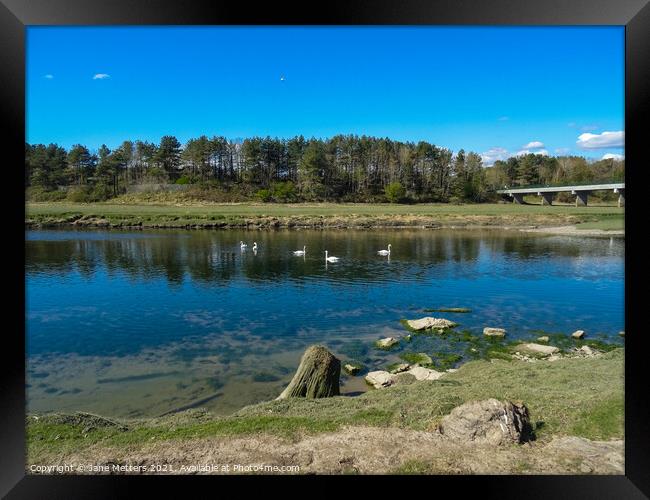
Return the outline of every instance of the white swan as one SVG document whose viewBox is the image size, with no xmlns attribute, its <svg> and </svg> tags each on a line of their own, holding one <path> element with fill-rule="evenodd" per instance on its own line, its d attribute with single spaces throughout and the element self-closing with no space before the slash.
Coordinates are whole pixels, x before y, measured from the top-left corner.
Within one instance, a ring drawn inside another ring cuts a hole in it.
<svg viewBox="0 0 650 500">
<path fill-rule="evenodd" d="M 339 258 L 334 256 L 329 256 L 328 258 L 328 252 L 326 249 L 325 254 L 325 258 L 326 262 L 335 262 L 339 261 Z"/>
<path fill-rule="evenodd" d="M 303 250 L 301 250 L 293 251 L 293 255 L 300 256 L 302 256 L 306 254 L 306 246 L 303 246 Z"/>
<path fill-rule="evenodd" d="M 257 245 L 257 244 L 255 241 L 252 248 L 254 252 L 256 252 L 258 248 Z"/>
<path fill-rule="evenodd" d="M 389 244 L 387 250 L 379 250 L 377 253 L 380 255 L 390 255 L 391 251 L 391 244 Z"/>
<path fill-rule="evenodd" d="M 242 241 L 240 241 L 240 247 L 242 250 L 246 249 L 248 245 L 246 244 Z"/>
</svg>

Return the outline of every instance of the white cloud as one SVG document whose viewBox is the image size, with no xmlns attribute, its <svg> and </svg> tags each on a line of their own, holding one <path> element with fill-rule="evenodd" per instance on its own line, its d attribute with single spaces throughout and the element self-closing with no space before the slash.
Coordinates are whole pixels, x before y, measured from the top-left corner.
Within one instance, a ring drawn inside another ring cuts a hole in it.
<svg viewBox="0 0 650 500">
<path fill-rule="evenodd" d="M 526 149 L 524 150 L 519 151 L 514 155 L 517 156 L 524 156 L 529 154 L 533 154 L 545 156 L 548 156 L 548 152 L 546 149 L 542 149 L 534 151 L 528 150 L 530 149 Z"/>
<path fill-rule="evenodd" d="M 524 149 L 539 149 L 544 147 L 544 145 L 542 142 L 538 141 L 532 141 L 528 143 L 525 145 L 521 147 Z"/>
<path fill-rule="evenodd" d="M 569 153 L 570 149 L 571 148 L 563 147 L 559 147 L 561 148 L 557 148 L 553 151 L 557 154 L 563 155 Z"/>
<path fill-rule="evenodd" d="M 55 77 L 51 74 L 45 74 L 44 77 L 46 79 L 52 79 Z"/>
<path fill-rule="evenodd" d="M 607 153 L 603 155 L 601 159 L 603 160 L 607 159 L 622 160 L 624 159 L 624 155 L 620 154 L 611 153 Z"/>
<path fill-rule="evenodd" d="M 510 156 L 508 150 L 498 147 L 494 147 L 485 152 L 481 153 L 482 162 L 486 166 L 491 166 L 495 161 L 500 160 L 506 160 Z"/>
<path fill-rule="evenodd" d="M 110 75 L 105 73 L 98 73 L 94 75 L 92 79 L 94 80 L 101 79 L 105 79 L 110 78 Z"/>
<path fill-rule="evenodd" d="M 600 149 L 614 147 L 624 147 L 624 131 L 605 131 L 600 134 L 584 133 L 579 136 L 576 144 L 583 149 Z"/>
</svg>

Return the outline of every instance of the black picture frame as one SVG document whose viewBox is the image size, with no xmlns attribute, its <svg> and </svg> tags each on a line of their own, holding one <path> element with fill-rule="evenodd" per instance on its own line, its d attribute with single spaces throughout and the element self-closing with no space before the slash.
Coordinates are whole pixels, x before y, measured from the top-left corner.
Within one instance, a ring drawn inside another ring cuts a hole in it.
<svg viewBox="0 0 650 500">
<path fill-rule="evenodd" d="M 128 496 L 134 486 L 149 487 L 158 481 L 151 477 L 123 477 L 31 476 L 25 474 L 25 338 L 24 248 L 17 244 L 24 236 L 25 204 L 24 189 L 16 189 L 24 175 L 20 166 L 24 160 L 25 122 L 25 27 L 29 25 L 243 25 L 266 24 L 301 25 L 614 25 L 626 26 L 626 101 L 625 105 L 626 153 L 625 288 L 626 352 L 625 476 L 477 476 L 418 478 L 422 493 L 441 491 L 441 486 L 449 485 L 460 491 L 469 486 L 482 488 L 482 493 L 503 498 L 643 498 L 650 494 L 650 418 L 647 401 L 647 374 L 642 346 L 641 312 L 631 304 L 632 291 L 643 284 L 643 266 L 636 240 L 640 238 L 640 189 L 633 182 L 648 165 L 643 165 L 644 126 L 650 113 L 650 7 L 647 0 L 538 0 L 534 2 L 511 0 L 442 0 L 426 2 L 415 0 L 334 1 L 306 6 L 266 2 L 254 7 L 244 2 L 229 2 L 152 0 L 136 2 L 132 0 L 0 0 L 0 130 L 9 143 L 4 173 L 11 180 L 5 189 L 4 212 L 11 222 L 5 228 L 5 237 L 15 251 L 5 267 L 6 315 L 12 319 L 5 333 L 2 351 L 0 446 L 0 494 L 9 498 L 96 498 Z M 347 478 L 367 485 L 369 478 Z M 156 477 L 168 486 L 172 479 Z M 266 483 L 278 478 L 255 478 Z M 284 481 L 310 479 L 284 477 Z"/>
</svg>

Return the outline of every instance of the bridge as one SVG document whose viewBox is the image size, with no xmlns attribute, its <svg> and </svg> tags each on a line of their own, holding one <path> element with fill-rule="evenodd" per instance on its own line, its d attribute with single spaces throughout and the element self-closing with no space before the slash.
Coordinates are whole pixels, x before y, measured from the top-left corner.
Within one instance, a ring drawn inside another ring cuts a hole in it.
<svg viewBox="0 0 650 500">
<path fill-rule="evenodd" d="M 579 184 L 559 186 L 543 185 L 519 186 L 511 188 L 506 187 L 496 192 L 507 195 L 513 198 L 513 203 L 524 204 L 523 195 L 534 195 L 541 196 L 541 205 L 551 205 L 554 198 L 559 192 L 569 192 L 576 197 L 576 206 L 581 205 L 586 206 L 589 194 L 593 191 L 606 190 L 613 190 L 613 192 L 619 194 L 618 205 L 620 207 L 624 205 L 625 199 L 625 182 L 610 182 L 612 183 L 592 184 Z"/>
</svg>

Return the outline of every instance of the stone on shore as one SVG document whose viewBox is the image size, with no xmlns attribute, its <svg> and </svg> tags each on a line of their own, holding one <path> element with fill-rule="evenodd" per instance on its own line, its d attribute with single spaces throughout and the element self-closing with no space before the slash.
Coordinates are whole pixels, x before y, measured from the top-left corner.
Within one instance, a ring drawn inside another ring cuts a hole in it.
<svg viewBox="0 0 650 500">
<path fill-rule="evenodd" d="M 300 364 L 294 376 L 289 384 L 277 399 L 284 399 L 294 397 L 319 398 L 336 396 L 340 394 L 339 382 L 341 362 L 323 346 L 315 345 L 308 347 L 301 359 Z"/>
<path fill-rule="evenodd" d="M 430 369 L 419 366 L 415 366 L 411 368 L 405 373 L 413 375 L 418 381 L 425 380 L 436 380 L 440 378 L 443 374 L 443 372 L 440 372 Z"/>
<path fill-rule="evenodd" d="M 502 328 L 489 327 L 485 327 L 483 330 L 483 334 L 487 336 L 500 337 L 504 337 L 506 334 L 506 330 Z"/>
<path fill-rule="evenodd" d="M 620 331 L 618 334 L 623 337 L 625 336 L 625 331 Z"/>
<path fill-rule="evenodd" d="M 395 374 L 404 372 L 408 371 L 411 367 L 410 364 L 406 363 L 401 363 L 391 370 L 390 373 Z"/>
<path fill-rule="evenodd" d="M 349 363 L 344 365 L 344 369 L 347 373 L 351 375 L 355 375 L 359 373 L 360 369 L 360 367 L 355 365 L 349 364 Z"/>
<path fill-rule="evenodd" d="M 570 335 L 575 339 L 582 339 L 585 335 L 585 331 L 583 330 L 578 330 L 574 332 Z"/>
<path fill-rule="evenodd" d="M 538 337 L 537 340 L 539 342 L 549 342 L 550 340 L 549 336 L 540 336 L 542 337 Z"/>
<path fill-rule="evenodd" d="M 517 346 L 517 349 L 520 350 L 531 352 L 544 355 L 550 355 L 559 352 L 559 348 L 552 346 L 545 345 L 533 343 L 526 343 Z"/>
<path fill-rule="evenodd" d="M 433 329 L 437 329 L 442 330 L 455 327 L 457 323 L 443 318 L 425 317 L 424 318 L 413 320 L 407 320 L 406 322 L 408 326 L 412 329 L 417 331 Z"/>
<path fill-rule="evenodd" d="M 374 388 L 379 389 L 402 383 L 407 384 L 414 382 L 416 380 L 414 376 L 408 372 L 404 372 L 395 374 L 381 370 L 377 371 L 369 372 L 365 377 L 366 382 L 373 386 Z"/>
<path fill-rule="evenodd" d="M 464 443 L 470 443 L 494 445 L 519 444 L 529 439 L 531 430 L 528 410 L 525 405 L 500 401 L 493 398 L 484 401 L 468 402 L 453 409 L 450 414 L 443 418 L 439 427 L 440 433 L 446 438 Z"/>
<path fill-rule="evenodd" d="M 376 341 L 376 347 L 377 347 L 381 349 L 389 349 L 398 344 L 399 340 L 393 337 L 387 337 Z"/>
<path fill-rule="evenodd" d="M 584 355 L 588 356 L 592 356 L 595 355 L 595 351 L 588 346 L 589 345 L 584 345 L 578 350 L 581 351 Z"/>
</svg>

